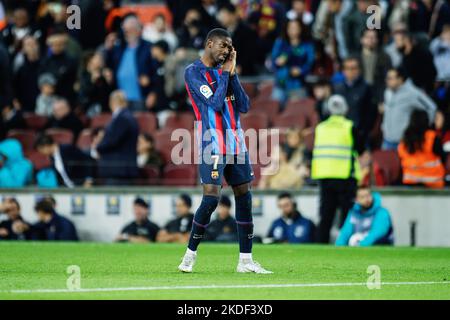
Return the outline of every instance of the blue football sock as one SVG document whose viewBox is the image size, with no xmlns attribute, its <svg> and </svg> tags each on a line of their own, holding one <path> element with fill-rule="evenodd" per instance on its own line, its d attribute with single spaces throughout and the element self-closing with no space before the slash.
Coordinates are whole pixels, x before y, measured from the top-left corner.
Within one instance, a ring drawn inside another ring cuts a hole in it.
<svg viewBox="0 0 450 320">
<path fill-rule="evenodd" d="M 239 239 L 240 253 L 251 253 L 252 249 L 253 233 L 252 208 L 252 196 L 250 192 L 245 193 L 247 194 L 235 197 L 236 209 L 236 220 L 238 232 Z"/>
<path fill-rule="evenodd" d="M 206 228 L 210 221 L 211 215 L 217 207 L 218 203 L 218 197 L 216 196 L 204 195 L 201 204 L 195 213 L 190 236 L 188 247 L 191 251 L 196 251 L 199 244 L 204 235 Z"/>
</svg>

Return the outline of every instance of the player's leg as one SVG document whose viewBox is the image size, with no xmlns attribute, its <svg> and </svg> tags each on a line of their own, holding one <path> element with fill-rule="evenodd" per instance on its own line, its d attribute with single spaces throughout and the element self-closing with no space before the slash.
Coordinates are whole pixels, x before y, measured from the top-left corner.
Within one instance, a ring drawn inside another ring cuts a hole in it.
<svg viewBox="0 0 450 320">
<path fill-rule="evenodd" d="M 217 207 L 218 203 L 225 164 L 222 156 L 212 155 L 210 161 L 206 161 L 199 165 L 199 172 L 203 188 L 203 196 L 202 201 L 194 216 L 188 247 L 181 263 L 178 268 L 181 272 L 191 272 L 195 263 L 197 252 L 197 248 L 205 234 L 206 228 L 210 221 L 211 215 Z"/>
<path fill-rule="evenodd" d="M 236 271 L 241 272 L 272 273 L 264 269 L 257 263 L 253 261 L 252 256 L 253 229 L 252 206 L 251 182 L 254 175 L 248 158 L 248 154 L 245 154 L 243 159 L 241 158 L 239 162 L 236 155 L 234 164 L 228 164 L 224 171 L 224 177 L 232 187 L 235 198 L 236 221 L 237 225 L 240 251 L 239 263 Z"/>
<path fill-rule="evenodd" d="M 178 268 L 181 272 L 191 272 L 195 263 L 198 246 L 203 238 L 207 227 L 210 221 L 211 215 L 215 210 L 218 204 L 220 192 L 220 186 L 211 184 L 203 185 L 203 196 L 202 201 L 194 216 L 188 247 L 181 263 Z"/>
</svg>

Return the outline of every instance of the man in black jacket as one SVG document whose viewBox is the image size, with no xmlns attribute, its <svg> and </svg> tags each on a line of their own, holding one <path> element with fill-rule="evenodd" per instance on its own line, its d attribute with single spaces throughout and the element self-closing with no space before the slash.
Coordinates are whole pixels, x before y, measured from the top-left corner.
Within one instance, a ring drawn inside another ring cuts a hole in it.
<svg viewBox="0 0 450 320">
<path fill-rule="evenodd" d="M 91 157 L 85 154 L 75 146 L 66 144 L 58 145 L 50 136 L 44 135 L 37 139 L 35 146 L 36 146 L 37 151 L 46 156 L 51 157 L 53 168 L 57 173 L 59 184 L 70 188 L 78 185 L 91 186 L 93 182 L 95 163 Z"/>
<path fill-rule="evenodd" d="M 56 128 L 67 129 L 72 131 L 74 139 L 73 142 L 77 141 L 78 134 L 83 130 L 83 125 L 81 121 L 74 113 L 71 109 L 69 102 L 63 98 L 59 98 L 54 101 L 53 106 L 53 112 L 52 116 L 49 120 L 46 128 Z"/>
<path fill-rule="evenodd" d="M 25 240 L 30 239 L 31 235 L 30 233 L 31 231 L 30 225 L 24 221 L 21 215 L 21 208 L 19 203 L 16 198 L 8 197 L 3 199 L 2 203 L 0 203 L 0 213 L 5 213 L 9 218 L 0 222 L 0 240 Z"/>
<path fill-rule="evenodd" d="M 137 160 L 137 141 L 139 132 L 139 128 L 136 120 L 128 109 L 125 95 L 122 91 L 118 90 L 112 93 L 110 97 L 110 108 L 113 114 L 111 122 L 106 126 L 104 136 L 100 143 L 94 147 L 94 152 L 98 157 L 98 174 L 99 178 L 107 179 L 106 184 L 125 184 L 138 175 Z"/>
</svg>

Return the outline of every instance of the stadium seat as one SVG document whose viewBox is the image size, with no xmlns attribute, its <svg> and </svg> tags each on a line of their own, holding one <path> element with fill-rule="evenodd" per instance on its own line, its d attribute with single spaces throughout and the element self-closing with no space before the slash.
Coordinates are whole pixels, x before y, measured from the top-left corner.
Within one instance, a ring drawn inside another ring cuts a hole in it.
<svg viewBox="0 0 450 320">
<path fill-rule="evenodd" d="M 312 151 L 314 146 L 314 131 L 307 131 L 303 136 L 304 143 L 307 150 Z"/>
<path fill-rule="evenodd" d="M 24 152 L 31 150 L 33 150 L 36 137 L 36 132 L 32 130 L 13 129 L 15 130 L 10 130 L 7 135 L 8 138 L 12 138 L 18 140 L 21 144 Z"/>
<path fill-rule="evenodd" d="M 106 125 L 110 122 L 112 117 L 111 113 L 102 113 L 100 114 L 95 116 L 91 119 L 90 128 L 93 128 L 106 127 Z"/>
<path fill-rule="evenodd" d="M 308 98 L 303 99 L 296 99 L 288 101 L 288 102 L 283 113 L 292 114 L 301 114 L 305 117 L 306 121 L 306 127 L 314 127 L 318 124 L 319 120 L 319 116 L 315 108 L 315 100 Z"/>
<path fill-rule="evenodd" d="M 306 127 L 306 123 L 307 121 L 305 115 L 301 113 L 289 113 L 285 111 L 281 114 L 281 115 L 277 116 L 273 122 L 273 127 L 283 129 L 294 128 L 298 128 L 302 129 Z"/>
<path fill-rule="evenodd" d="M 240 118 L 241 125 L 244 130 L 250 129 L 254 129 L 258 131 L 261 129 L 267 129 L 269 124 L 268 123 L 268 117 L 266 113 L 251 110 L 246 114 L 242 114 Z"/>
<path fill-rule="evenodd" d="M 247 94 L 250 99 L 251 99 L 255 98 L 257 93 L 256 86 L 254 83 L 246 82 L 241 82 L 241 84 L 244 90 Z"/>
<path fill-rule="evenodd" d="M 177 113 L 169 116 L 166 121 L 166 123 L 164 127 L 166 129 L 172 129 L 182 128 L 187 129 L 189 130 L 194 128 L 195 117 L 193 113 L 189 112 L 180 112 L 182 113 Z"/>
<path fill-rule="evenodd" d="M 158 185 L 160 182 L 160 169 L 156 166 L 150 166 L 150 165 L 139 169 L 140 174 L 138 179 L 137 180 L 137 184 L 140 185 Z"/>
<path fill-rule="evenodd" d="M 401 172 L 401 167 L 400 160 L 396 151 L 392 150 L 386 151 L 388 150 L 377 150 L 372 153 L 372 160 L 375 165 L 375 162 L 383 173 L 384 177 L 384 181 L 387 185 L 391 185 L 396 184 L 400 182 Z"/>
<path fill-rule="evenodd" d="M 74 135 L 73 135 L 72 131 L 71 131 L 67 129 L 54 128 L 50 128 L 45 131 L 46 134 L 52 137 L 55 142 L 61 144 L 72 144 L 74 139 Z"/>
<path fill-rule="evenodd" d="M 38 171 L 42 169 L 47 168 L 51 166 L 51 162 L 49 158 L 36 151 L 32 151 L 26 155 L 27 159 L 28 159 L 32 162 L 34 170 Z"/>
<path fill-rule="evenodd" d="M 37 131 L 44 129 L 48 121 L 48 118 L 44 116 L 29 112 L 27 112 L 23 114 L 24 119 L 28 128 Z"/>
<path fill-rule="evenodd" d="M 89 150 L 91 146 L 92 140 L 92 129 L 87 128 L 82 130 L 77 140 L 77 147 L 81 149 L 82 150 Z"/>
<path fill-rule="evenodd" d="M 193 186 L 197 185 L 197 165 L 179 165 L 169 164 L 164 168 L 163 175 L 163 185 L 168 186 Z"/>
<path fill-rule="evenodd" d="M 274 86 L 274 82 L 272 81 L 265 81 L 258 86 L 258 92 L 256 98 L 259 99 L 270 99 L 270 98 L 272 95 L 273 88 Z"/>
<path fill-rule="evenodd" d="M 181 140 L 177 140 L 173 141 L 171 140 L 173 131 L 172 129 L 163 129 L 155 132 L 153 136 L 155 143 L 155 147 L 161 154 L 166 164 L 167 163 L 171 163 L 171 155 L 173 147 L 181 143 Z M 183 146 L 186 151 L 190 153 L 193 145 L 193 141 L 194 137 L 193 135 L 193 131 L 190 131 L 190 138 L 183 135 L 184 142 Z"/>
<path fill-rule="evenodd" d="M 139 127 L 141 133 L 145 133 L 153 135 L 155 131 L 156 131 L 158 126 L 157 121 L 156 115 L 150 112 L 136 112 L 135 111 L 134 116 L 138 123 Z"/>
<path fill-rule="evenodd" d="M 269 98 L 265 99 L 257 98 L 253 100 L 251 100 L 251 105 L 250 109 L 253 113 L 253 111 L 263 113 L 267 115 L 268 116 L 269 124 L 270 124 L 273 119 L 278 115 L 279 111 L 279 102 L 271 99 Z"/>
</svg>

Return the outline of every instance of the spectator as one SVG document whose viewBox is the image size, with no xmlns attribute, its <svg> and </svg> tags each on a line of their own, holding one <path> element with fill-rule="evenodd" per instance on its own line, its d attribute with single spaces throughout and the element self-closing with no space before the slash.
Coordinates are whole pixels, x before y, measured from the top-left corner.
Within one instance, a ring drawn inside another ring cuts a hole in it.
<svg viewBox="0 0 450 320">
<path fill-rule="evenodd" d="M 5 213 L 9 218 L 0 222 L 0 240 L 26 240 L 30 239 L 30 225 L 22 218 L 20 205 L 16 198 L 9 197 L 4 199 L 0 205 L 0 213 Z"/>
<path fill-rule="evenodd" d="M 16 7 L 13 12 L 11 23 L 6 26 L 1 32 L 3 42 L 7 47 L 12 58 L 21 50 L 22 41 L 25 37 L 30 36 L 35 37 L 39 37 L 43 34 L 31 25 L 31 21 L 29 13 L 25 7 Z"/>
<path fill-rule="evenodd" d="M 356 0 L 354 5 L 352 9 L 348 14 L 343 17 L 342 26 L 343 35 L 348 56 L 354 55 L 361 50 L 361 45 L 360 38 L 367 26 L 368 20 L 372 13 L 367 11 L 367 8 L 371 5 L 377 5 L 378 1 L 374 0 Z"/>
<path fill-rule="evenodd" d="M 222 195 L 219 201 L 217 209 L 217 215 L 216 219 L 210 222 L 207 227 L 205 236 L 207 241 L 222 242 L 237 242 L 238 240 L 237 228 L 235 219 L 231 215 L 231 202 L 228 196 Z"/>
<path fill-rule="evenodd" d="M 13 81 L 16 100 L 16 104 L 25 112 L 34 112 L 36 105 L 36 100 L 39 94 L 38 77 L 41 60 L 39 43 L 36 38 L 27 35 L 23 40 L 22 52 L 23 54 L 23 61 L 17 68 L 14 73 Z"/>
<path fill-rule="evenodd" d="M 404 133 L 402 141 L 398 147 L 398 153 L 400 158 L 403 171 L 403 184 L 408 185 L 416 185 L 425 186 L 431 188 L 444 188 L 444 183 L 445 169 L 441 160 L 444 155 L 441 141 L 434 130 L 429 129 L 430 125 L 428 114 L 422 110 L 416 110 L 411 113 L 409 124 Z"/>
<path fill-rule="evenodd" d="M 289 243 L 293 244 L 304 243 L 310 243 L 314 242 L 315 225 L 308 219 L 302 216 L 297 207 L 297 204 L 290 193 L 284 192 L 278 195 L 278 207 L 281 212 L 281 217 L 273 221 L 268 233 L 268 238 L 278 243 Z"/>
<path fill-rule="evenodd" d="M 300 19 L 305 26 L 307 26 L 311 25 L 314 19 L 314 17 L 312 13 L 307 10 L 307 5 L 305 0 L 293 0 L 291 3 L 291 9 L 286 13 L 286 17 L 289 21 L 290 20 Z"/>
<path fill-rule="evenodd" d="M 76 185 L 81 185 L 88 187 L 92 185 L 94 176 L 94 160 L 74 146 L 69 144 L 57 144 L 50 136 L 44 135 L 38 138 L 35 144 L 37 151 L 45 156 L 50 157 L 53 169 L 57 172 L 59 185 L 63 185 L 69 188 L 73 188 Z"/>
<path fill-rule="evenodd" d="M 105 69 L 103 55 L 97 52 L 95 53 L 88 53 L 85 57 L 84 67 L 80 77 L 80 83 L 79 100 L 87 116 L 91 118 L 95 115 L 109 111 L 108 102 L 110 93 L 112 92 L 113 86 L 113 76 L 109 69 Z"/>
<path fill-rule="evenodd" d="M 326 107 L 326 102 L 332 94 L 332 84 L 326 79 L 322 78 L 313 84 L 313 96 L 316 101 L 315 107 L 316 111 L 319 115 L 320 121 L 324 121 L 329 116 L 328 111 Z"/>
<path fill-rule="evenodd" d="M 391 66 L 391 62 L 389 56 L 380 49 L 378 43 L 378 34 L 376 29 L 365 29 L 361 38 L 362 49 L 360 57 L 362 69 L 362 73 L 365 81 L 374 88 L 373 92 L 374 96 L 374 100 L 378 103 L 382 101 L 385 84 L 386 73 Z"/>
<path fill-rule="evenodd" d="M 300 171 L 307 170 L 305 167 L 306 166 L 307 154 L 303 140 L 303 134 L 301 130 L 297 128 L 292 128 L 287 130 L 286 137 L 286 141 L 283 145 L 283 148 L 286 153 L 287 158 L 288 162 Z"/>
<path fill-rule="evenodd" d="M 442 33 L 431 42 L 430 46 L 430 50 L 434 58 L 434 64 L 436 68 L 437 72 L 437 79 L 441 80 L 450 79 L 450 24 L 446 24 L 443 28 Z"/>
<path fill-rule="evenodd" d="M 127 103 L 125 95 L 122 91 L 112 91 L 110 98 L 110 107 L 113 114 L 112 119 L 105 129 L 104 137 L 98 145 L 93 147 L 99 154 L 98 167 L 98 178 L 107 179 L 107 184 L 122 184 L 126 183 L 126 179 L 131 179 L 136 178 L 138 174 L 137 161 L 137 153 L 136 149 L 139 130 L 137 122 L 130 111 L 127 107 Z"/>
<path fill-rule="evenodd" d="M 56 212 L 52 203 L 46 199 L 42 199 L 36 203 L 35 208 L 39 222 L 32 226 L 33 234 L 33 240 L 60 241 L 78 241 L 78 237 L 76 229 L 73 223 L 68 219 L 60 215 Z"/>
<path fill-rule="evenodd" d="M 4 47 L 2 42 L 0 40 L 0 108 L 4 105 L 12 105 L 12 95 L 13 97 L 11 82 L 11 68 L 9 56 L 7 51 Z"/>
<path fill-rule="evenodd" d="M 168 43 L 171 52 L 175 52 L 174 51 L 178 45 L 178 40 L 175 34 L 171 29 L 166 20 L 164 14 L 157 14 L 153 19 L 152 23 L 145 26 L 143 30 L 142 38 L 152 43 L 155 43 L 162 40 Z"/>
<path fill-rule="evenodd" d="M 363 186 L 358 188 L 356 196 L 356 202 L 350 210 L 346 220 L 339 233 L 336 243 L 337 246 L 362 246 L 385 245 L 393 245 L 393 229 L 389 211 L 382 206 L 380 193 L 372 193 L 369 187 Z"/>
<path fill-rule="evenodd" d="M 407 77 L 411 78 L 415 85 L 430 94 L 434 87 L 434 83 L 437 73 L 434 65 L 433 58 L 428 48 L 419 45 L 412 35 L 406 32 L 400 32 L 395 34 L 395 42 L 397 49 L 402 53 L 402 62 L 401 67 L 405 70 Z"/>
<path fill-rule="evenodd" d="M 70 106 L 69 101 L 64 98 L 57 98 L 53 104 L 53 113 L 47 125 L 47 128 L 57 128 L 70 130 L 73 134 L 74 140 L 72 141 L 77 141 L 78 135 L 83 130 L 83 125 L 79 118 L 75 115 Z"/>
<path fill-rule="evenodd" d="M 361 64 L 357 57 L 349 57 L 343 60 L 343 66 L 344 82 L 335 85 L 334 89 L 335 93 L 344 96 L 349 108 L 346 117 L 352 121 L 354 126 L 360 131 L 365 140 L 367 139 L 369 133 L 373 127 L 377 111 L 376 105 L 372 102 L 372 92 L 371 88 L 364 79 L 361 72 Z"/>
<path fill-rule="evenodd" d="M 3 122 L 4 130 L 7 132 L 11 130 L 18 129 L 25 129 L 26 127 L 26 123 L 24 119 L 23 115 L 20 109 L 13 107 L 9 104 L 5 105 L 4 103 L 2 106 L 2 101 L 0 100 L 1 115 L 1 119 Z"/>
<path fill-rule="evenodd" d="M 167 66 L 167 58 L 169 53 L 169 49 L 168 44 L 164 41 L 159 41 L 153 45 L 151 49 L 152 56 L 155 61 L 155 67 L 156 73 L 148 95 L 146 101 L 146 108 L 153 112 L 157 113 L 158 119 L 163 120 L 162 123 L 166 122 L 162 119 L 167 119 L 167 112 L 166 112 L 169 108 L 169 100 L 166 94 L 165 87 L 165 81 Z"/>
<path fill-rule="evenodd" d="M 142 243 L 156 242 L 156 237 L 159 231 L 159 227 L 148 219 L 149 213 L 149 204 L 141 198 L 135 198 L 133 207 L 134 213 L 134 221 L 125 226 L 122 230 L 120 235 L 115 240 L 121 242 Z"/>
<path fill-rule="evenodd" d="M 229 3 L 220 7 L 218 14 L 218 19 L 221 24 L 232 36 L 232 42 L 235 49 L 238 52 L 236 66 L 238 74 L 246 76 L 256 75 L 257 67 L 254 55 L 255 49 L 257 46 L 257 35 L 245 22 L 241 20 L 235 6 Z"/>
<path fill-rule="evenodd" d="M 313 67 L 314 59 L 314 49 L 312 44 L 306 40 L 306 31 L 301 21 L 297 20 L 292 20 L 287 22 L 281 38 L 276 39 L 272 52 L 272 63 L 275 69 L 276 84 L 272 95 L 275 100 L 279 101 L 284 105 L 290 97 L 295 96 L 305 97 L 306 93 L 304 87 L 304 80 Z"/>
<path fill-rule="evenodd" d="M 138 168 L 142 168 L 146 166 L 154 166 L 160 169 L 163 167 L 164 163 L 160 153 L 155 149 L 153 136 L 145 133 L 141 133 L 138 138 L 137 149 L 137 154 L 138 154 L 137 158 Z"/>
<path fill-rule="evenodd" d="M 305 171 L 305 167 L 298 168 L 293 164 L 288 162 L 288 155 L 284 149 L 280 147 L 276 147 L 272 152 L 270 165 L 261 169 L 261 178 L 259 182 L 259 188 L 264 189 L 297 189 L 301 188 L 304 182 L 304 179 L 307 174 Z"/>
<path fill-rule="evenodd" d="M 157 242 L 186 243 L 188 242 L 192 226 L 194 214 L 191 211 L 192 201 L 189 195 L 185 194 L 181 194 L 176 200 L 176 212 L 177 218 L 174 219 L 168 222 L 164 228 L 158 233 L 157 238 Z"/>
<path fill-rule="evenodd" d="M 432 121 L 435 117 L 436 107 L 435 103 L 424 93 L 420 90 L 406 77 L 405 72 L 401 69 L 396 69 L 392 68 L 387 72 L 386 82 L 387 88 L 384 95 L 384 113 L 382 125 L 383 137 L 383 142 L 382 149 L 387 150 L 396 150 L 399 143 L 403 136 L 404 131 L 408 124 L 409 118 L 414 109 L 419 109 L 427 111 L 429 119 Z"/>
<path fill-rule="evenodd" d="M 39 76 L 38 80 L 38 84 L 40 93 L 36 100 L 36 106 L 35 113 L 39 115 L 50 117 L 53 113 L 53 106 L 57 98 L 55 94 L 55 90 L 56 80 L 51 73 L 44 73 Z"/>
<path fill-rule="evenodd" d="M 399 22 L 395 22 L 397 23 L 393 23 L 391 30 L 391 40 L 384 48 L 384 52 L 390 57 L 392 64 L 392 66 L 396 68 L 400 67 L 400 66 L 402 62 L 402 54 L 397 47 L 396 41 L 397 42 L 401 37 L 399 36 L 407 32 L 407 26 L 405 23 Z"/>
<path fill-rule="evenodd" d="M 207 32 L 203 23 L 202 22 L 202 17 L 200 12 L 197 8 L 193 7 L 186 11 L 184 19 L 183 24 L 177 31 L 177 36 L 179 40 L 179 47 L 177 50 L 180 56 L 180 49 L 194 49 L 199 50 L 203 49 L 204 42 L 206 38 Z"/>
<path fill-rule="evenodd" d="M 124 20 L 122 24 L 122 29 L 124 36 L 124 41 L 112 47 L 107 46 L 107 65 L 114 73 L 115 79 L 118 89 L 122 90 L 127 98 L 129 107 L 131 111 L 141 111 L 145 110 L 144 102 L 147 95 L 155 73 L 154 68 L 154 62 L 152 59 L 150 50 L 151 46 L 150 43 L 142 39 L 141 35 L 142 27 L 138 18 L 134 15 L 129 15 Z"/>
<path fill-rule="evenodd" d="M 23 156 L 22 146 L 16 139 L 6 139 L 0 142 L 0 188 L 14 188 L 23 187 L 31 182 L 33 167 L 31 162 Z"/>
<path fill-rule="evenodd" d="M 77 76 L 77 61 L 67 53 L 67 49 L 68 35 L 62 32 L 58 32 L 48 37 L 47 42 L 49 48 L 49 52 L 48 56 L 44 58 L 40 69 L 40 73 L 52 73 L 56 80 L 56 94 L 63 97 L 69 101 L 73 102 L 75 98 L 74 86 Z"/>
</svg>

